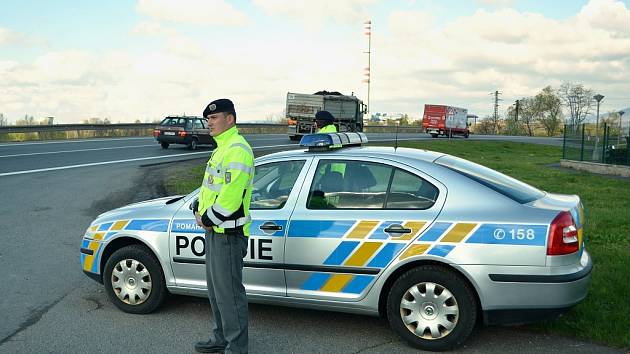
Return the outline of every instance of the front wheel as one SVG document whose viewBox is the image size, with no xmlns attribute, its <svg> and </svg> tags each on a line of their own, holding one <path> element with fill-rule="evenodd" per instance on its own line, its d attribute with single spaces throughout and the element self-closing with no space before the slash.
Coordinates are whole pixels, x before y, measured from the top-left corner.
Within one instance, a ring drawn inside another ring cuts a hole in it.
<svg viewBox="0 0 630 354">
<path fill-rule="evenodd" d="M 110 299 L 119 309 L 128 313 L 145 314 L 152 312 L 163 302 L 166 297 L 167 291 L 165 285 L 164 276 L 160 264 L 145 246 L 131 245 L 122 248 L 114 252 L 107 261 L 104 270 L 103 284 Z"/>
<path fill-rule="evenodd" d="M 452 349 L 464 343 L 473 331 L 477 317 L 477 308 L 474 293 L 466 281 L 454 272 L 442 267 L 430 265 L 425 265 L 410 270 L 397 279 L 390 290 L 387 300 L 387 315 L 390 325 L 395 332 L 411 345 L 423 350 L 440 351 Z"/>
<path fill-rule="evenodd" d="M 438 134 L 431 134 L 432 139 L 433 138 L 437 138 L 438 136 Z"/>
</svg>

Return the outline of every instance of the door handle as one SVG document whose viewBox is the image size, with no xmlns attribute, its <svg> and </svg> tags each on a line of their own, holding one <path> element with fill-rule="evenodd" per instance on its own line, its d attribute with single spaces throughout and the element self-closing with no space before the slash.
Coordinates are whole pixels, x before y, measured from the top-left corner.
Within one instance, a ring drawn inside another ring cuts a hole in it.
<svg viewBox="0 0 630 354">
<path fill-rule="evenodd" d="M 280 225 L 278 225 L 272 222 L 265 222 L 258 228 L 264 231 L 280 231 L 284 228 Z"/>
<path fill-rule="evenodd" d="M 384 232 L 388 233 L 392 233 L 401 234 L 411 233 L 413 231 L 409 228 L 405 228 L 400 225 L 396 224 L 392 224 L 394 225 L 390 225 L 388 228 L 384 229 Z"/>
</svg>

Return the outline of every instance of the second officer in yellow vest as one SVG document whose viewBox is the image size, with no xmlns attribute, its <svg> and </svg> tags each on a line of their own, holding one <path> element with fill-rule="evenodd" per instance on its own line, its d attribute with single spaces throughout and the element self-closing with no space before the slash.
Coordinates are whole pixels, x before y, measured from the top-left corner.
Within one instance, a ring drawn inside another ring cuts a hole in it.
<svg viewBox="0 0 630 354">
<path fill-rule="evenodd" d="M 318 111 L 315 116 L 315 121 L 317 128 L 317 133 L 336 133 L 337 129 L 334 124 L 334 116 L 329 112 L 324 110 L 322 111 Z"/>
<path fill-rule="evenodd" d="M 247 299 L 242 279 L 243 259 L 247 252 L 247 238 L 251 222 L 249 210 L 254 172 L 254 157 L 251 147 L 239 133 L 236 127 L 236 114 L 233 103 L 227 99 L 220 99 L 212 102 L 204 109 L 203 116 L 207 119 L 211 134 L 217 143 L 217 147 L 213 152 L 207 164 L 199 195 L 198 204 L 194 210 L 197 223 L 206 229 L 206 271 L 208 294 L 213 315 L 212 332 L 208 341 L 196 343 L 195 348 L 198 352 L 248 353 L 248 312 Z"/>
</svg>

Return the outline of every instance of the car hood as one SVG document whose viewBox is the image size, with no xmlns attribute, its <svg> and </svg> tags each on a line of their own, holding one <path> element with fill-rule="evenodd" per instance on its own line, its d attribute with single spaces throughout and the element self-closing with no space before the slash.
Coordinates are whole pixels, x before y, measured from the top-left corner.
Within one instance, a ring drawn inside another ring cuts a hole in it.
<svg viewBox="0 0 630 354">
<path fill-rule="evenodd" d="M 92 225 L 116 220 L 125 219 L 150 218 L 170 218 L 174 212 L 178 209 L 183 201 L 183 196 L 169 196 L 131 204 L 108 211 L 99 215 L 92 223 Z"/>
</svg>

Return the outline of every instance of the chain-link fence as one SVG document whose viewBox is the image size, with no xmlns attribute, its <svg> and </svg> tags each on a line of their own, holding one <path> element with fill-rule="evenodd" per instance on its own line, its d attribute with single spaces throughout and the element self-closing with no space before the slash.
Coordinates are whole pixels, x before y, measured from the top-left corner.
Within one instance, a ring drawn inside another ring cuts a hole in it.
<svg viewBox="0 0 630 354">
<path fill-rule="evenodd" d="M 630 151 L 628 148 L 630 137 L 622 131 L 605 123 L 598 127 L 586 124 L 574 125 L 565 125 L 563 144 L 563 159 L 569 160 L 593 162 L 622 165 L 630 165 Z"/>
</svg>

